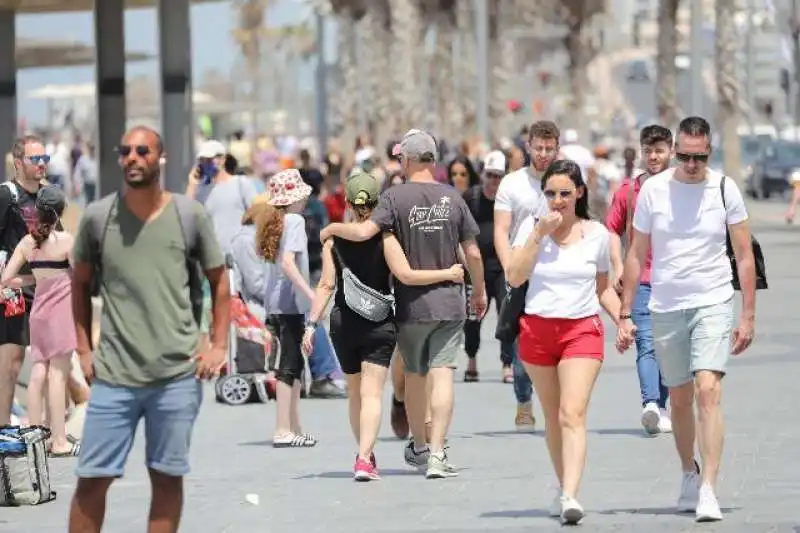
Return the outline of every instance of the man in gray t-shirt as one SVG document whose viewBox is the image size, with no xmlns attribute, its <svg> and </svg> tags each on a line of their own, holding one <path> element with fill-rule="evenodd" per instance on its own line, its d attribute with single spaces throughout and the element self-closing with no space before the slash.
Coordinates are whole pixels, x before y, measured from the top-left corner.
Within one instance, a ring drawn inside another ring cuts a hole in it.
<svg viewBox="0 0 800 533">
<path fill-rule="evenodd" d="M 398 328 L 398 347 L 405 366 L 406 378 L 405 400 L 413 439 L 405 449 L 405 460 L 410 465 L 425 470 L 428 478 L 443 478 L 458 475 L 444 452 L 445 433 L 451 421 L 453 402 L 452 387 L 453 373 L 458 357 L 463 351 L 463 323 L 465 319 L 464 293 L 461 285 L 446 283 L 417 287 L 409 287 L 395 281 L 396 317 Z M 350 224 L 331 224 L 321 234 L 323 241 L 331 236 L 358 241 L 369 239 L 381 231 L 395 233 L 413 269 L 445 269 L 459 262 L 459 246 L 463 251 L 474 287 L 472 304 L 481 316 L 487 307 L 481 254 L 475 240 L 479 229 L 461 195 L 451 188 L 435 181 L 434 172 L 438 150 L 435 140 L 429 133 L 419 130 L 410 130 L 396 148 L 404 174 L 409 178 L 408 183 L 392 187 L 384 193 L 370 221 Z M 430 374 L 434 394 L 447 397 L 447 401 L 431 405 L 430 444 L 425 443 L 425 421 L 427 405 L 426 380 Z"/>
</svg>

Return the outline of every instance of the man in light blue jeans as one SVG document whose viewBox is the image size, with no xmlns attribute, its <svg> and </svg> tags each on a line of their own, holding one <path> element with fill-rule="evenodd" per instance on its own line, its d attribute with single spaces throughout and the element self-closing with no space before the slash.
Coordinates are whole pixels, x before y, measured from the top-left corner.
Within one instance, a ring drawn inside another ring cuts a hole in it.
<svg viewBox="0 0 800 533">
<path fill-rule="evenodd" d="M 679 124 L 676 148 L 677 167 L 652 176 L 642 185 L 634 213 L 632 246 L 625 263 L 618 338 L 619 347 L 629 345 L 636 329 L 631 320 L 636 288 L 648 250 L 652 248 L 651 309 L 655 348 L 664 382 L 669 388 L 673 433 L 683 473 L 677 508 L 679 512 L 694 512 L 697 522 L 718 521 L 723 517 L 716 495 L 716 485 L 724 438 L 722 414 L 720 403 L 722 382 L 730 355 L 737 355 L 748 348 L 754 336 L 756 274 L 754 258 L 744 201 L 734 181 L 706 167 L 712 146 L 709 122 L 699 117 L 688 117 Z M 734 281 L 733 263 L 742 295 L 742 308 L 738 323 L 734 330 Z M 702 472 L 695 459 L 695 402 L 697 406 L 697 429 Z"/>
<path fill-rule="evenodd" d="M 202 401 L 201 379 L 215 379 L 226 361 L 230 314 L 230 300 L 228 276 L 210 218 L 199 202 L 165 192 L 159 186 L 159 161 L 164 149 L 159 134 L 141 126 L 126 133 L 118 149 L 126 183 L 125 191 L 92 204 L 86 209 L 75 239 L 72 295 L 78 355 L 84 376 L 92 386 L 76 473 L 79 479 L 70 510 L 69 533 L 100 533 L 105 517 L 107 491 L 115 479 L 122 476 L 139 421 L 144 419 L 147 465 L 152 491 L 148 531 L 178 531 L 183 503 L 183 478 L 189 471 L 188 455 L 193 427 Z M 190 288 L 201 289 L 193 268 L 197 263 L 209 282 L 212 305 L 211 345 L 200 346 L 200 314 L 190 296 Z M 103 302 L 99 346 L 94 354 L 91 339 L 92 309 L 91 282 L 98 281 Z"/>
</svg>

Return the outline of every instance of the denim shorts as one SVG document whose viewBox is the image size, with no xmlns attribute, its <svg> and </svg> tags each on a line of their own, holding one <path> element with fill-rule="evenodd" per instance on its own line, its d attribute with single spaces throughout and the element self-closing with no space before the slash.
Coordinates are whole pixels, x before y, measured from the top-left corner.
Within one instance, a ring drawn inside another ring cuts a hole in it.
<svg viewBox="0 0 800 533">
<path fill-rule="evenodd" d="M 691 309 L 662 313 L 652 312 L 652 327 L 655 350 L 664 383 L 668 387 L 677 387 L 691 382 L 695 373 L 704 370 L 725 374 L 731 348 L 731 338 L 734 316 L 733 298 L 723 303 Z"/>
<path fill-rule="evenodd" d="M 122 476 L 140 419 L 144 418 L 146 447 L 146 467 L 167 475 L 181 477 L 190 471 L 188 459 L 192 430 L 202 402 L 202 383 L 191 376 L 159 385 L 147 387 L 134 387 L 118 386 L 100 381 L 93 382 L 85 423 L 76 475 L 82 478 L 113 478 Z"/>
</svg>

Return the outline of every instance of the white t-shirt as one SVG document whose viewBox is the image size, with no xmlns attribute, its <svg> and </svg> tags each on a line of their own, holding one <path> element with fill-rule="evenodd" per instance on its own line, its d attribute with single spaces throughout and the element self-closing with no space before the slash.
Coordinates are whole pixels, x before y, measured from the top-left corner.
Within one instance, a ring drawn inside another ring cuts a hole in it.
<svg viewBox="0 0 800 533">
<path fill-rule="evenodd" d="M 532 168 L 528 167 L 507 174 L 501 181 L 495 198 L 494 211 L 512 212 L 512 220 L 511 233 L 509 239 L 513 243 L 518 234 L 522 222 L 527 216 L 532 215 L 537 219 L 547 212 L 548 206 L 541 189 L 541 180 L 535 176 Z"/>
<path fill-rule="evenodd" d="M 748 219 L 746 208 L 740 192 L 734 181 L 729 178 L 725 180 L 725 210 L 720 189 L 722 173 L 708 169 L 706 181 L 695 184 L 687 184 L 674 179 L 675 169 L 669 169 L 646 180 L 641 188 L 634 213 L 633 226 L 637 231 L 650 235 L 652 252 L 652 290 L 650 304 L 651 311 L 662 313 L 695 308 L 723 303 L 733 296 L 731 265 L 726 253 L 726 225 L 737 224 Z"/>
<path fill-rule="evenodd" d="M 600 305 L 596 290 L 596 277 L 598 273 L 607 273 L 610 267 L 609 234 L 605 226 L 595 221 L 585 221 L 583 225 L 583 239 L 565 247 L 559 247 L 549 236 L 541 240 L 537 260 L 529 278 L 529 285 L 526 295 L 525 314 L 551 318 L 579 319 L 599 314 Z M 518 234 L 512 245 L 516 248 L 523 246 L 534 229 L 535 223 L 532 216 L 528 216 L 522 223 Z"/>
</svg>

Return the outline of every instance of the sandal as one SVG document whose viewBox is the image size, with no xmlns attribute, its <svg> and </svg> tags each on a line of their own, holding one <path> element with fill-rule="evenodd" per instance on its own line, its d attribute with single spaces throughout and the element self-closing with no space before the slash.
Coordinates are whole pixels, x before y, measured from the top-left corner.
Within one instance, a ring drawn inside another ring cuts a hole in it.
<svg viewBox="0 0 800 533">
<path fill-rule="evenodd" d="M 70 449 L 64 452 L 54 452 L 50 451 L 47 455 L 51 458 L 61 458 L 76 457 L 79 455 L 81 446 L 79 441 L 70 441 Z"/>
<path fill-rule="evenodd" d="M 476 370 L 466 370 L 464 374 L 464 379 L 463 379 L 465 383 L 479 382 L 479 372 Z"/>
<path fill-rule="evenodd" d="M 313 447 L 318 443 L 310 434 L 297 434 L 292 433 L 273 439 L 273 448 L 298 448 Z"/>
</svg>

